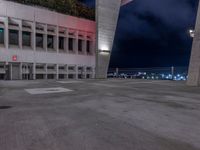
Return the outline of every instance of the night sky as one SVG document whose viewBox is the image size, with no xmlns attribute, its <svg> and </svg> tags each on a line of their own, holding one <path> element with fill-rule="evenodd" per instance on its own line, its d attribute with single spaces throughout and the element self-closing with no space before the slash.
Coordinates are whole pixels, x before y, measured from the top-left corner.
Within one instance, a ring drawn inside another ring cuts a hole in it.
<svg viewBox="0 0 200 150">
<path fill-rule="evenodd" d="M 198 4 L 198 0 L 134 0 L 131 3 L 121 8 L 119 20 L 117 28 L 115 40 L 111 58 L 110 67 L 113 68 L 119 67 L 120 68 L 150 67 L 168 67 L 172 66 L 187 67 L 189 63 L 190 53 L 191 52 L 192 40 L 189 36 L 188 30 L 194 28 Z M 95 0 L 82 0 L 82 1 L 93 8 L 95 4 Z"/>
</svg>

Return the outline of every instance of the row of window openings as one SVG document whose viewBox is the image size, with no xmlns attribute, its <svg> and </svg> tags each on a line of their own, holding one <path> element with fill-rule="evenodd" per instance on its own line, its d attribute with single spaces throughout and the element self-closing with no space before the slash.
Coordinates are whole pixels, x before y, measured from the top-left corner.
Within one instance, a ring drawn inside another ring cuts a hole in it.
<svg viewBox="0 0 200 150">
<path fill-rule="evenodd" d="M 15 30 L 9 30 L 9 45 L 14 45 L 18 46 L 19 44 L 19 31 Z M 22 34 L 22 45 L 26 47 L 31 47 L 31 32 L 23 31 Z M 43 34 L 36 33 L 36 47 L 39 48 L 44 48 L 44 38 Z M 55 49 L 54 38 L 54 36 L 52 35 L 47 35 L 47 48 L 51 49 Z M 64 43 L 65 45 L 65 38 L 63 37 L 59 37 L 59 48 L 60 50 L 64 50 L 65 48 Z M 73 38 L 69 38 L 68 41 L 68 47 L 70 51 L 73 51 L 74 49 L 74 40 Z M 2 28 L 0 28 L 0 44 L 4 44 L 4 29 Z M 78 42 L 78 51 L 81 52 L 83 51 L 83 40 L 79 39 Z M 86 50 L 89 54 L 91 51 L 91 41 L 87 40 L 86 45 Z"/>
<path fill-rule="evenodd" d="M 57 68 L 54 66 L 47 66 L 47 69 L 51 70 L 55 70 Z M 71 71 L 75 71 L 75 67 L 68 67 L 68 70 Z M 36 69 L 45 69 L 45 67 L 43 66 L 36 66 Z M 63 66 L 59 66 L 59 70 L 64 70 L 67 69 Z M 83 71 L 85 69 L 82 67 L 78 67 L 79 72 L 80 71 Z M 92 71 L 92 68 L 91 67 L 87 67 L 86 70 L 88 71 Z"/>
<path fill-rule="evenodd" d="M 56 67 L 54 66 L 47 66 L 47 69 L 50 70 L 55 70 Z M 22 69 L 30 69 L 31 67 L 27 65 L 24 65 L 23 64 Z M 41 70 L 45 69 L 45 66 L 36 66 L 36 69 L 40 69 Z M 68 69 L 70 71 L 75 71 L 75 67 L 71 66 L 69 66 Z M 59 66 L 58 70 L 59 69 L 60 70 L 64 70 L 67 68 L 64 66 Z M 92 68 L 90 67 L 86 67 L 86 71 L 92 71 Z M 80 71 L 83 71 L 85 69 L 82 67 L 78 67 L 79 72 Z M 4 65 L 0 65 L 0 69 L 5 69 L 5 66 Z"/>
</svg>

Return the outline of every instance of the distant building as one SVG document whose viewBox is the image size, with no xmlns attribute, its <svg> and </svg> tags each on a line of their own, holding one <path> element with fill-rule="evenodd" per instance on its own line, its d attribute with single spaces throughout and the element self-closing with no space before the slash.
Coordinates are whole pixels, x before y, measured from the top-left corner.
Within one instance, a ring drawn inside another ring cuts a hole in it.
<svg viewBox="0 0 200 150">
<path fill-rule="evenodd" d="M 67 79 L 90 78 L 95 78 L 95 67 L 96 63 L 95 54 L 95 42 L 96 26 L 94 21 L 66 15 L 51 11 L 44 8 L 33 7 L 3 0 L 1 0 L 0 3 L 0 79 L 16 80 L 21 79 L 27 80 L 30 79 Z"/>
</svg>

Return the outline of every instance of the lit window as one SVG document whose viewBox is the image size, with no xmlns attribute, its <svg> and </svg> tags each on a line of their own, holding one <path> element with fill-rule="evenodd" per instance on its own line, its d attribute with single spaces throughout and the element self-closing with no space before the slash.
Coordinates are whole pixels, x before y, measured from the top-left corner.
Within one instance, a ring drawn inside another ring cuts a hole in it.
<svg viewBox="0 0 200 150">
<path fill-rule="evenodd" d="M 18 47 L 19 43 L 19 31 L 18 30 L 14 30 L 10 29 L 9 32 L 9 44 L 12 45 L 17 45 Z"/>
</svg>

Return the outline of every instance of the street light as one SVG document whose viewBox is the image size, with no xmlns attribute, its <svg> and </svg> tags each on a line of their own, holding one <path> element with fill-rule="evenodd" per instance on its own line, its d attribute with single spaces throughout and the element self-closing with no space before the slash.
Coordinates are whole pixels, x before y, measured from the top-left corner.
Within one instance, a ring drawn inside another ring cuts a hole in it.
<svg viewBox="0 0 200 150">
<path fill-rule="evenodd" d="M 195 31 L 191 29 L 189 31 L 190 37 L 194 38 L 195 34 Z"/>
</svg>

